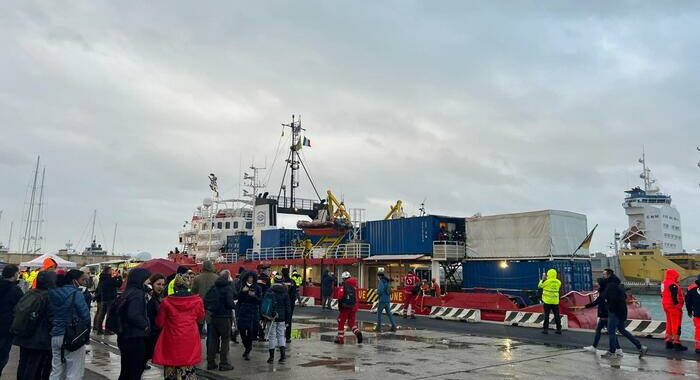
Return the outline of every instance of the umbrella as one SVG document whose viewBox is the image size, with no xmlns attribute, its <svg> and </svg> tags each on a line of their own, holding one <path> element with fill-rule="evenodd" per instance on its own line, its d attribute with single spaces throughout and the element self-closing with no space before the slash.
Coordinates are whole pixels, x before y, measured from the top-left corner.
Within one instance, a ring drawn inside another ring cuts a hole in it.
<svg viewBox="0 0 700 380">
<path fill-rule="evenodd" d="M 176 273 L 177 269 L 179 266 L 178 264 L 172 261 L 165 259 L 152 259 L 141 264 L 137 267 L 148 270 L 152 274 L 159 273 L 166 277 Z"/>
</svg>

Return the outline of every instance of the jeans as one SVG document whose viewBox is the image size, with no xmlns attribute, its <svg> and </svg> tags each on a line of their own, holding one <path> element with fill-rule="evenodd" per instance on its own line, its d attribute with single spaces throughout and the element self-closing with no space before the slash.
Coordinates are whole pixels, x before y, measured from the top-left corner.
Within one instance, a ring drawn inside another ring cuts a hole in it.
<svg viewBox="0 0 700 380">
<path fill-rule="evenodd" d="M 380 302 L 377 306 L 377 331 L 380 332 L 382 327 L 382 315 L 385 311 L 392 326 L 392 329 L 396 327 L 395 323 L 393 319 L 392 313 L 390 309 L 390 303 L 384 303 Z"/>
<path fill-rule="evenodd" d="M 252 343 L 255 331 L 254 330 L 254 329 L 249 326 L 242 326 L 244 327 L 239 327 L 239 332 L 241 336 L 242 343 L 246 351 L 249 352 L 252 350 Z"/>
<path fill-rule="evenodd" d="M 560 314 L 559 305 L 547 304 L 543 304 L 544 308 L 544 313 L 543 330 L 548 332 L 549 326 L 550 313 L 553 313 L 557 331 L 561 331 L 562 327 L 561 326 L 561 319 Z"/>
<path fill-rule="evenodd" d="M 62 361 L 62 356 L 61 354 L 64 336 L 54 336 L 51 338 L 52 358 L 52 368 L 50 376 L 50 380 L 82 380 L 84 376 L 85 352 L 85 345 L 77 350 L 72 352 L 65 350 L 64 351 L 65 362 Z"/>
<path fill-rule="evenodd" d="M 207 361 L 208 365 L 216 365 L 216 353 L 219 352 L 219 364 L 228 364 L 229 343 L 231 336 L 231 329 L 232 323 L 230 318 L 224 317 L 212 317 L 210 322 L 207 325 L 208 336 L 207 343 Z"/>
<path fill-rule="evenodd" d="M 632 343 L 634 344 L 637 349 L 641 349 L 641 343 L 628 331 L 627 331 L 624 323 L 625 321 L 620 319 L 615 313 L 609 311 L 608 323 L 609 345 L 609 351 L 613 353 L 616 352 L 616 341 L 617 343 L 616 331 L 621 333 L 625 337 Z"/>
<path fill-rule="evenodd" d="M 607 328 L 608 324 L 608 319 L 606 318 L 599 318 L 596 326 L 594 338 L 593 347 L 597 348 L 600 340 L 601 334 L 603 328 Z M 620 348 L 619 343 L 616 336 L 616 345 L 615 343 L 616 348 Z"/>
<path fill-rule="evenodd" d="M 9 358 L 9 354 L 12 347 L 13 335 L 0 335 L 0 377 L 2 372 L 2 371 L 8 362 Z"/>
<path fill-rule="evenodd" d="M 273 350 L 279 347 L 285 347 L 285 322 L 284 321 L 280 322 L 270 322 L 268 344 L 268 349 Z"/>
<path fill-rule="evenodd" d="M 322 309 L 331 309 L 331 306 L 332 296 L 328 295 L 330 296 L 322 296 Z"/>
</svg>

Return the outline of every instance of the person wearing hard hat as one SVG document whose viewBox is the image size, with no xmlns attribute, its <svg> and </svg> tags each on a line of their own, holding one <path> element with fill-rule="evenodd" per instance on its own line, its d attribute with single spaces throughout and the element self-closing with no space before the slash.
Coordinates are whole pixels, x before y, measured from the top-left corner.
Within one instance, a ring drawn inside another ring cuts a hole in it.
<svg viewBox="0 0 700 380">
<path fill-rule="evenodd" d="M 380 267 L 377 272 L 378 280 L 377 293 L 378 293 L 377 316 L 377 322 L 376 331 L 381 333 L 382 327 L 382 315 L 385 310 L 391 326 L 391 331 L 396 332 L 396 325 L 393 319 L 391 309 L 390 298 L 391 286 L 387 277 L 385 276 L 384 269 Z"/>
<path fill-rule="evenodd" d="M 342 283 L 338 292 L 338 301 L 339 315 L 337 320 L 338 322 L 338 335 L 334 342 L 337 344 L 344 344 L 345 327 L 346 323 L 356 337 L 358 344 L 362 343 L 363 337 L 361 332 L 356 325 L 356 314 L 359 307 L 359 303 L 356 295 L 357 293 L 357 280 L 351 277 L 350 273 L 346 271 L 342 273 L 341 277 Z"/>
</svg>

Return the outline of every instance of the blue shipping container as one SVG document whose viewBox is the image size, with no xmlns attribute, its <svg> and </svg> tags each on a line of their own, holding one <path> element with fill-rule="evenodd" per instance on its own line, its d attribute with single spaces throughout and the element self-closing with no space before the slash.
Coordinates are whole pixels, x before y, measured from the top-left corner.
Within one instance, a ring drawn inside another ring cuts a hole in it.
<svg viewBox="0 0 700 380">
<path fill-rule="evenodd" d="M 268 248 L 287 247 L 292 246 L 294 241 L 298 241 L 302 239 L 303 234 L 301 230 L 293 229 L 271 229 L 261 231 L 261 248 Z"/>
<path fill-rule="evenodd" d="M 237 235 L 233 236 L 228 236 L 226 246 L 225 253 L 235 253 L 241 255 L 246 254 L 247 250 L 253 248 L 253 237 L 245 235 Z"/>
<path fill-rule="evenodd" d="M 590 260 L 534 260 L 506 261 L 508 267 L 504 266 L 502 260 L 485 261 L 479 260 L 467 260 L 462 262 L 463 270 L 463 288 L 513 289 L 536 291 L 538 283 L 544 273 L 551 269 L 557 270 L 558 278 L 562 283 L 562 294 L 572 291 L 592 291 L 592 276 Z"/>
<path fill-rule="evenodd" d="M 459 235 L 463 236 L 465 228 L 465 219 L 430 215 L 426 216 L 365 222 L 362 227 L 362 239 L 370 244 L 371 255 L 404 254 L 419 254 L 432 255 L 433 243 L 437 239 L 441 224 L 446 226 L 447 230 L 454 231 L 453 235 Z"/>
</svg>

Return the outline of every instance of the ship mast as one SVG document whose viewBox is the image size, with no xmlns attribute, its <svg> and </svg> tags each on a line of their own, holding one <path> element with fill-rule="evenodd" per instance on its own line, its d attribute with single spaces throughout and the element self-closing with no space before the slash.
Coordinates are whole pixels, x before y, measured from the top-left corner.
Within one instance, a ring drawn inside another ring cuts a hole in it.
<svg viewBox="0 0 700 380">
<path fill-rule="evenodd" d="M 36 221 L 34 236 L 34 241 L 33 252 L 41 251 L 41 245 L 40 241 L 42 238 L 40 235 L 42 221 L 43 201 L 44 188 L 45 170 L 44 166 L 42 173 L 40 191 L 38 206 L 36 217 Z"/>
<path fill-rule="evenodd" d="M 650 193 L 654 193 L 659 191 L 658 187 L 652 187 L 656 182 L 651 175 L 651 170 L 646 164 L 645 152 L 643 148 L 642 158 L 637 161 L 642 164 L 643 168 L 643 172 L 640 174 L 640 178 L 644 180 L 644 188 L 645 192 Z"/>
<path fill-rule="evenodd" d="M 96 208 L 93 213 L 92 223 L 91 232 L 91 251 L 94 247 L 96 240 L 95 232 L 96 214 L 97 213 Z"/>
<path fill-rule="evenodd" d="M 306 175 L 309 181 L 320 202 L 322 199 L 317 190 L 299 153 L 303 145 L 300 134 L 305 130 L 302 126 L 301 121 L 301 117 L 295 118 L 294 114 L 290 123 L 281 126 L 290 128 L 292 132 L 291 137 L 290 152 L 286 162 L 288 165 L 285 169 L 282 180 L 282 184 L 277 198 L 281 200 L 282 191 L 286 189 L 284 185 L 286 175 L 288 168 L 290 171 L 290 184 L 288 201 L 285 200 L 285 207 L 293 210 L 297 208 L 296 203 L 296 198 L 295 189 L 299 187 L 299 168 L 303 168 Z"/>
<path fill-rule="evenodd" d="M 27 217 L 23 239 L 22 244 L 21 254 L 29 253 L 30 245 L 31 234 L 32 224 L 32 219 L 34 212 L 34 205 L 36 193 L 36 189 L 38 176 L 38 170 L 40 162 L 40 156 L 38 156 L 37 159 L 32 188 L 30 200 L 28 208 Z"/>
</svg>

